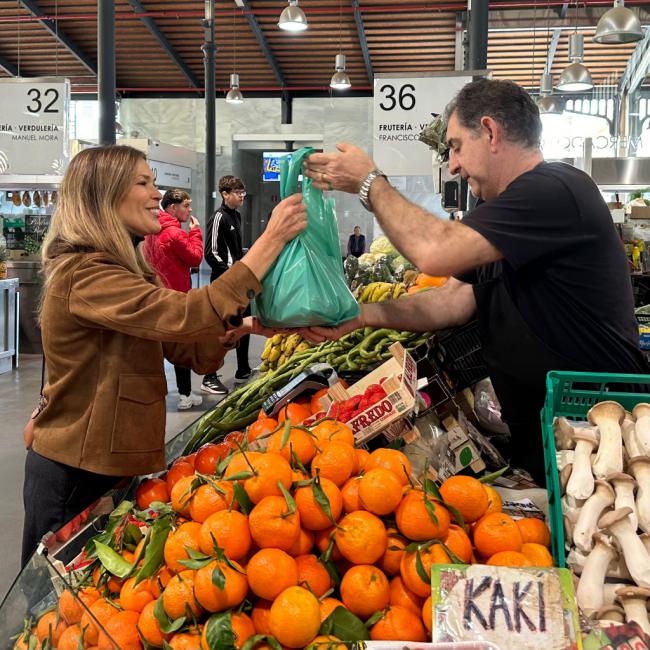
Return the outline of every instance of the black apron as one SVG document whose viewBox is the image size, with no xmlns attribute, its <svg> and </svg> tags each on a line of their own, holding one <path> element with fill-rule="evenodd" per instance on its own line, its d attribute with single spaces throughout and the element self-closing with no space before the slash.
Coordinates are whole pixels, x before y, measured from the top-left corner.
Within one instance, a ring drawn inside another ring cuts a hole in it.
<svg viewBox="0 0 650 650">
<path fill-rule="evenodd" d="M 545 485 L 545 477 L 540 415 L 545 399 L 546 389 L 546 374 L 551 370 L 584 371 L 588 369 L 556 352 L 535 335 L 521 315 L 506 287 L 500 269 L 501 264 L 477 270 L 478 282 L 473 286 L 482 341 L 484 358 L 497 396 L 501 404 L 502 419 L 508 424 L 511 434 L 510 464 L 514 467 L 520 467 L 529 471 L 539 485 Z"/>
</svg>

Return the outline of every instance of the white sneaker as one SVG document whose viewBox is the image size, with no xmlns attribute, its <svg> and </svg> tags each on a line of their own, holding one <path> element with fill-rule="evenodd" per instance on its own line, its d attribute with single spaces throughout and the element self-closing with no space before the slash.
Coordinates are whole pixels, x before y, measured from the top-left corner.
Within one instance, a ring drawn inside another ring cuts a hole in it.
<svg viewBox="0 0 650 650">
<path fill-rule="evenodd" d="M 203 397 L 191 393 L 189 396 L 179 395 L 177 406 L 177 410 L 187 410 L 195 406 L 201 406 Z"/>
</svg>

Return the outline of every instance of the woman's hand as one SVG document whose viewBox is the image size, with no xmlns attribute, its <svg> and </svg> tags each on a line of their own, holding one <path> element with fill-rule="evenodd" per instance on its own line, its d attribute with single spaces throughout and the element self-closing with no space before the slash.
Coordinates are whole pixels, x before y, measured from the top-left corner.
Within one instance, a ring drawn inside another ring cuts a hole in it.
<svg viewBox="0 0 650 650">
<path fill-rule="evenodd" d="M 307 217 L 306 208 L 302 201 L 302 194 L 294 194 L 278 204 L 273 211 L 266 229 L 260 237 L 241 260 L 260 281 L 268 271 L 279 255 L 286 244 L 304 230 L 307 224 Z"/>
<path fill-rule="evenodd" d="M 279 333 L 281 334 L 288 333 L 289 329 L 271 328 L 263 326 L 257 318 L 248 316 L 244 318 L 241 326 L 237 328 L 228 331 L 224 336 L 220 337 L 220 341 L 225 344 L 234 345 L 244 336 L 252 334 L 263 336 L 269 338 Z"/>
<path fill-rule="evenodd" d="M 302 200 L 302 194 L 297 193 L 281 201 L 273 210 L 264 235 L 282 244 L 284 244 L 291 240 L 306 228 L 307 224 L 307 216 L 306 207 Z"/>
</svg>

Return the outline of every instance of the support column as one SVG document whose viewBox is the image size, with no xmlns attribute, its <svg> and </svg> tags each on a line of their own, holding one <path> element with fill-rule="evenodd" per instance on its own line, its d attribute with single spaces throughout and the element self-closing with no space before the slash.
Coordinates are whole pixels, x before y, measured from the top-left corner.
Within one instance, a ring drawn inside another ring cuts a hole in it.
<svg viewBox="0 0 650 650">
<path fill-rule="evenodd" d="M 470 0 L 469 5 L 469 54 L 468 61 L 470 70 L 485 70 L 487 66 L 488 21 L 488 0 Z"/>
<path fill-rule="evenodd" d="M 116 97 L 115 48 L 115 9 L 114 0 L 98 0 L 98 90 L 99 112 L 99 141 L 101 145 L 110 145 L 115 144 L 115 130 L 116 112 L 115 101 Z"/>
<path fill-rule="evenodd" d="M 205 118 L 206 122 L 205 126 L 206 148 L 205 173 L 205 218 L 204 223 L 206 223 L 214 211 L 215 171 L 216 140 L 216 94 L 215 81 L 216 69 L 215 60 L 216 48 L 214 32 L 214 12 L 215 0 L 204 0 L 205 17 L 204 22 L 204 43 L 202 47 L 204 55 Z"/>
<path fill-rule="evenodd" d="M 281 103 L 281 124 L 292 124 L 293 98 L 292 94 L 286 90 L 282 92 Z M 292 151 L 295 143 L 291 140 L 287 140 L 285 143 L 285 149 L 288 151 Z"/>
</svg>

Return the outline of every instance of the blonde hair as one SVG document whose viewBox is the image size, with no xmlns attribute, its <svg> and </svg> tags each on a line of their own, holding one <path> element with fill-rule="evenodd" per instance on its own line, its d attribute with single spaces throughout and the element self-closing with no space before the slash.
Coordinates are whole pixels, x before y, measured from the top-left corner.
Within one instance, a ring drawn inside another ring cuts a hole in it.
<svg viewBox="0 0 650 650">
<path fill-rule="evenodd" d="M 64 176 L 59 192 L 58 202 L 42 250 L 43 269 L 46 289 L 56 273 L 63 255 L 81 252 L 104 252 L 130 271 L 153 281 L 155 276 L 134 244 L 130 234 L 118 214 L 119 206 L 134 182 L 136 166 L 140 160 L 147 160 L 143 152 L 128 146 L 105 146 L 83 150 L 71 161 Z"/>
</svg>

